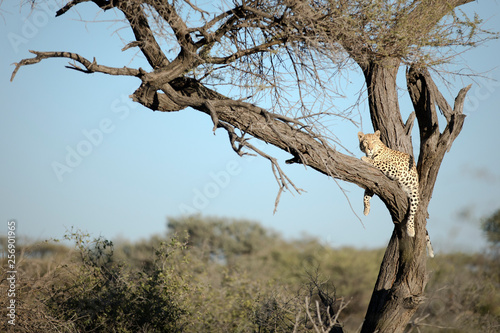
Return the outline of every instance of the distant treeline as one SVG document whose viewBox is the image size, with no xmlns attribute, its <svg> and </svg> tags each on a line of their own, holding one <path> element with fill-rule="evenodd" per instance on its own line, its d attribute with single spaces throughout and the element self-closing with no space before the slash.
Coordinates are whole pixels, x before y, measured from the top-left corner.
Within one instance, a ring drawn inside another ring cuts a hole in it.
<svg viewBox="0 0 500 333">
<path fill-rule="evenodd" d="M 20 245 L 16 249 L 16 329 L 8 323 L 8 276 L 6 238 L 0 241 L 2 269 L 0 288 L 0 331 L 31 332 L 312 332 L 331 331 L 357 332 L 362 323 L 385 249 L 365 250 L 350 248 L 334 249 L 313 238 L 288 240 L 252 221 L 192 216 L 168 219 L 166 235 L 156 235 L 147 240 L 133 242 L 96 239 L 77 230 L 71 230 L 64 237 L 67 242 L 51 241 Z M 497 332 L 500 328 L 500 263 L 498 255 L 492 252 L 487 254 L 439 254 L 428 261 L 429 281 L 426 290 L 427 300 L 422 304 L 407 328 L 409 332 Z"/>
</svg>

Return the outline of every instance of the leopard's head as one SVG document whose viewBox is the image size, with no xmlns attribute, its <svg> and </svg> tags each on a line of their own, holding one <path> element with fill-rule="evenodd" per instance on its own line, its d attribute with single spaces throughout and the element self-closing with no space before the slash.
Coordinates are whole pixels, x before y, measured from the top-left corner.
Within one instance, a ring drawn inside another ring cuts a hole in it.
<svg viewBox="0 0 500 333">
<path fill-rule="evenodd" d="M 361 151 L 365 153 L 367 157 L 372 158 L 378 154 L 380 150 L 386 147 L 380 139 L 380 132 L 378 129 L 375 133 L 371 134 L 365 134 L 362 132 L 358 132 L 358 135 L 360 146 Z"/>
</svg>

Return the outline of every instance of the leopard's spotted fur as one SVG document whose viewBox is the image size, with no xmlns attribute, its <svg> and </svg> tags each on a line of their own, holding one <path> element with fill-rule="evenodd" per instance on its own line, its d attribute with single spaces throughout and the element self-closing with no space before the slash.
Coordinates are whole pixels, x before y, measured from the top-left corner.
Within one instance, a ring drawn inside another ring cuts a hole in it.
<svg viewBox="0 0 500 333">
<path fill-rule="evenodd" d="M 414 237 L 415 233 L 414 218 L 419 202 L 418 176 L 415 164 L 413 158 L 408 154 L 388 148 L 380 139 L 380 131 L 377 130 L 374 134 L 368 134 L 358 133 L 360 148 L 366 155 L 361 158 L 364 161 L 371 164 L 380 170 L 391 179 L 397 180 L 409 197 L 410 201 L 410 211 L 407 223 L 407 233 L 410 237 Z M 370 200 L 374 193 L 365 189 L 364 200 L 364 215 L 368 215 L 370 208 Z"/>
</svg>

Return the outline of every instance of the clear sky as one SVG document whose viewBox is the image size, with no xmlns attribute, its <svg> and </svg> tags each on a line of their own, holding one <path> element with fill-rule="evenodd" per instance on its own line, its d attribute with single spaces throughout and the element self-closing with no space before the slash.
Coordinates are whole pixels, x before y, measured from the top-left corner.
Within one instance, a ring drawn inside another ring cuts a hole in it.
<svg viewBox="0 0 500 333">
<path fill-rule="evenodd" d="M 389 215 L 379 199 L 373 198 L 370 216 L 362 216 L 362 188 L 340 182 L 349 200 L 332 179 L 299 165 L 284 165 L 288 155 L 266 145 L 261 147 L 280 158 L 284 169 L 296 185 L 308 191 L 301 195 L 284 193 L 277 211 L 273 216 L 274 201 L 278 189 L 268 161 L 261 158 L 240 158 L 230 148 L 226 133 L 220 129 L 213 136 L 210 117 L 190 109 L 175 113 L 154 112 L 132 102 L 128 97 L 140 84 L 137 79 L 96 74 L 88 75 L 64 68 L 68 60 L 54 59 L 21 68 L 13 82 L 9 82 L 14 62 L 32 56 L 27 50 L 76 52 L 89 59 L 95 56 L 99 64 L 114 66 L 145 66 L 134 50 L 120 51 L 124 44 L 115 31 L 128 41 L 129 31 L 120 23 L 114 23 L 115 15 L 111 13 L 98 13 L 93 4 L 78 5 L 82 19 L 106 21 L 101 23 L 81 23 L 78 14 L 70 13 L 55 19 L 53 1 L 31 13 L 28 6 L 20 8 L 18 2 L 3 2 L 0 8 L 0 36 L 3 47 L 0 53 L 0 95 L 2 103 L 0 118 L 0 234 L 6 234 L 8 219 L 17 219 L 19 235 L 41 240 L 61 237 L 72 225 L 96 236 L 111 238 L 122 237 L 134 240 L 165 232 L 167 216 L 177 217 L 188 212 L 198 212 L 203 215 L 253 219 L 289 237 L 299 237 L 306 232 L 333 246 L 381 247 L 387 244 L 393 228 Z M 462 55 L 462 63 L 494 80 L 476 79 L 469 93 L 465 108 L 467 116 L 463 131 L 444 160 L 429 209 L 430 216 L 428 227 L 436 252 L 449 250 L 480 251 L 486 246 L 477 221 L 500 207 L 500 160 L 498 130 L 500 123 L 500 73 L 499 64 L 500 42 L 496 40 Z M 356 120 L 362 124 L 362 128 L 340 121 L 331 128 L 349 150 L 361 158 L 356 133 L 373 131 L 365 108 Z M 476 12 L 487 21 L 486 26 L 500 32 L 499 6 L 497 2 L 475 2 L 462 7 L 467 13 Z M 460 88 L 472 82 L 469 77 L 454 78 L 447 94 L 450 104 Z M 401 105 L 407 112 L 411 109 L 401 80 Z M 350 204 L 363 223 L 353 213 Z M 449 89 L 440 84 L 445 93 Z"/>
</svg>

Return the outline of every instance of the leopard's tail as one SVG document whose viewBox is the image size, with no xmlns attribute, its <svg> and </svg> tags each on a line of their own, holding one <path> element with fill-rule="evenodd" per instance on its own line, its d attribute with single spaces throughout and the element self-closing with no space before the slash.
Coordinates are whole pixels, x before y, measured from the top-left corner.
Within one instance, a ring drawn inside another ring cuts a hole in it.
<svg viewBox="0 0 500 333">
<path fill-rule="evenodd" d="M 419 200 L 418 193 L 418 189 L 415 189 L 411 191 L 410 198 L 410 210 L 408 219 L 407 224 L 407 233 L 410 237 L 414 237 L 415 235 L 415 230 L 414 217 L 416 213 L 418 205 Z"/>
<path fill-rule="evenodd" d="M 364 215 L 366 216 L 369 214 L 370 210 L 370 200 L 374 194 L 373 192 L 367 189 L 366 189 L 364 193 L 363 201 L 364 205 Z"/>
</svg>

